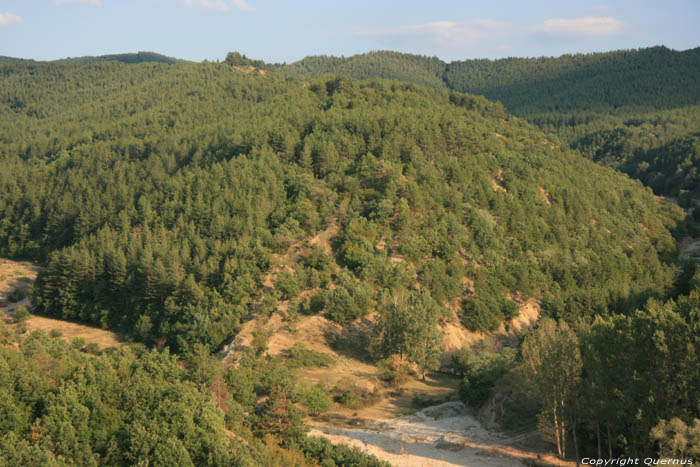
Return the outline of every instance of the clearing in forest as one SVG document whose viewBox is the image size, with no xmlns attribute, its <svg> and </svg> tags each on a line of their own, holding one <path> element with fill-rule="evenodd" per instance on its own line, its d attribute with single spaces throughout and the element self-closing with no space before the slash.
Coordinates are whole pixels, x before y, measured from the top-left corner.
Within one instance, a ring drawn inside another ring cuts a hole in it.
<svg viewBox="0 0 700 467">
<path fill-rule="evenodd" d="M 0 258 L 0 306 L 0 317 L 8 323 L 12 323 L 16 309 L 20 306 L 25 306 L 31 312 L 31 305 L 29 295 L 40 268 L 30 262 L 19 262 Z M 90 326 L 36 315 L 32 315 L 23 323 L 28 333 L 38 329 L 49 333 L 54 330 L 60 333 L 62 339 L 70 342 L 77 338 L 85 340 L 85 344 L 95 343 L 100 349 L 119 346 L 122 344 L 115 333 Z M 7 298 L 12 292 L 19 289 L 25 297 L 16 302 L 12 302 Z"/>
</svg>

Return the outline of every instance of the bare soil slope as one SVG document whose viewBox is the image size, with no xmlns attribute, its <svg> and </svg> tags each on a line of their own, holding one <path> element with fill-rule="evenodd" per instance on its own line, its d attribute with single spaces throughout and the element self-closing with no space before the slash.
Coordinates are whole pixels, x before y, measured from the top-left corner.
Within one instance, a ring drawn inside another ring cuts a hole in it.
<svg viewBox="0 0 700 467">
<path fill-rule="evenodd" d="M 335 443 L 344 443 L 376 456 L 398 467 L 428 466 L 435 467 L 470 466 L 475 467 L 505 467 L 537 464 L 548 465 L 573 466 L 575 463 L 558 460 L 547 452 L 533 452 L 519 448 L 518 445 L 531 434 L 511 437 L 484 429 L 469 410 L 460 402 L 448 402 L 437 406 L 429 407 L 409 416 L 393 419 L 377 420 L 372 424 L 359 428 L 324 426 L 316 426 L 309 435 L 324 437 Z"/>
</svg>

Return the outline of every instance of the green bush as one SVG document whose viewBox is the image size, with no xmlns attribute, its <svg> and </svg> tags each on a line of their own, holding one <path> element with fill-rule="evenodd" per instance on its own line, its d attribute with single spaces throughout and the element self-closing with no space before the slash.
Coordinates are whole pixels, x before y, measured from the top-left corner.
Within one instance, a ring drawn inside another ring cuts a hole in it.
<svg viewBox="0 0 700 467">
<path fill-rule="evenodd" d="M 456 374 L 462 376 L 459 392 L 461 400 L 466 404 L 473 407 L 479 407 L 487 400 L 495 383 L 514 366 L 516 357 L 516 350 L 511 348 L 504 348 L 499 352 L 492 351 L 482 347 L 473 349 L 464 347 L 457 356 L 453 358 L 452 366 Z"/>
<path fill-rule="evenodd" d="M 389 382 L 395 385 L 399 385 L 408 380 L 409 376 L 409 373 L 405 365 L 401 365 L 395 360 L 387 358 L 378 361 L 376 366 L 380 373 L 382 380 Z"/>
<path fill-rule="evenodd" d="M 18 306 L 15 312 L 14 318 L 14 322 L 16 323 L 20 323 L 25 321 L 29 318 L 30 314 L 28 310 L 25 306 Z"/>
<path fill-rule="evenodd" d="M 295 390 L 295 402 L 299 402 L 308 409 L 310 415 L 315 415 L 329 410 L 331 405 L 331 400 L 322 388 L 314 384 L 307 381 L 301 381 L 297 386 Z"/>
<path fill-rule="evenodd" d="M 306 348 L 305 342 L 297 342 L 290 350 L 287 366 L 294 368 L 313 367 L 331 367 L 335 364 L 335 360 L 329 355 Z"/>
<path fill-rule="evenodd" d="M 95 343 L 90 343 L 86 345 L 84 349 L 87 353 L 95 355 L 99 355 L 100 351 L 99 346 Z"/>
<path fill-rule="evenodd" d="M 14 303 L 18 302 L 24 299 L 28 296 L 28 290 L 24 288 L 14 288 L 7 296 L 8 301 Z"/>
<path fill-rule="evenodd" d="M 49 336 L 53 338 L 57 338 L 62 336 L 62 332 L 61 331 L 56 329 L 52 329 L 49 333 Z"/>
<path fill-rule="evenodd" d="M 79 349 L 83 348 L 86 344 L 86 340 L 84 338 L 80 337 L 75 337 L 71 342 L 74 348 Z"/>
<path fill-rule="evenodd" d="M 325 295 L 325 313 L 328 318 L 341 324 L 346 324 L 369 313 L 370 306 L 372 302 L 372 292 L 367 284 L 357 283 L 352 273 L 347 270 L 343 270 L 338 274 L 337 287 L 333 290 L 327 291 Z"/>
<path fill-rule="evenodd" d="M 517 304 L 507 298 L 496 295 L 480 294 L 464 300 L 462 304 L 462 323 L 469 329 L 473 331 L 491 331 L 496 329 L 504 320 L 511 319 L 517 316 L 518 308 Z"/>
<path fill-rule="evenodd" d="M 340 383 L 334 387 L 331 391 L 334 401 L 347 408 L 355 410 L 364 407 L 371 405 L 379 400 L 379 396 L 376 391 L 368 388 L 363 388 L 351 383 Z"/>
<path fill-rule="evenodd" d="M 345 445 L 334 445 L 326 439 L 314 437 L 306 437 L 299 442 L 299 447 L 311 458 L 318 461 L 322 461 L 322 466 L 326 467 L 347 466 L 370 467 L 390 467 L 389 463 L 380 460 L 373 455 L 363 453 L 355 448 L 351 448 Z"/>
<path fill-rule="evenodd" d="M 251 345 L 255 351 L 257 355 L 260 355 L 267 351 L 270 334 L 270 330 L 261 326 L 260 328 L 256 329 L 252 334 L 253 339 Z"/>
<path fill-rule="evenodd" d="M 311 315 L 320 313 L 325 307 L 326 303 L 324 294 L 319 293 L 309 298 L 305 303 L 303 309 L 303 313 Z"/>
<path fill-rule="evenodd" d="M 300 286 L 295 275 L 287 271 L 281 271 L 278 275 L 277 280 L 275 285 L 276 289 L 280 291 L 282 295 L 282 298 L 288 300 L 296 296 L 299 292 Z"/>
</svg>

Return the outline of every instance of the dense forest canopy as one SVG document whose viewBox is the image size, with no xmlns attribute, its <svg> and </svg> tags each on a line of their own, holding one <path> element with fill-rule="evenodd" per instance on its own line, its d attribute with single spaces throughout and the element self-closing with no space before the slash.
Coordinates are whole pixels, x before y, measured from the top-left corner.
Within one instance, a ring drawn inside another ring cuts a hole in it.
<svg viewBox="0 0 700 467">
<path fill-rule="evenodd" d="M 563 142 L 599 163 L 619 169 L 651 186 L 658 194 L 696 198 L 700 196 L 698 174 L 698 156 L 692 142 L 700 128 L 700 84 L 696 78 L 700 70 L 700 48 L 676 52 L 663 46 L 644 49 L 535 58 L 475 59 L 445 63 L 439 59 L 392 52 L 375 52 L 343 58 L 321 56 L 309 57 L 281 68 L 281 74 L 296 76 L 317 76 L 329 73 L 340 73 L 360 79 L 386 77 L 481 95 L 503 103 L 508 112 L 527 119 L 549 133 L 557 134 Z M 659 159 L 668 146 L 675 155 L 670 158 Z M 688 150 L 681 153 L 677 149 L 687 146 Z"/>
<path fill-rule="evenodd" d="M 468 349 L 455 360 L 465 402 L 483 403 L 495 383 L 515 366 L 540 394 L 541 422 L 561 410 L 555 431 L 563 436 L 578 426 L 581 445 L 590 452 L 602 443 L 614 454 L 652 454 L 671 439 L 672 431 L 698 417 L 698 300 L 700 272 L 695 264 L 677 265 L 677 238 L 692 230 L 681 208 L 660 200 L 640 182 L 584 158 L 580 154 L 634 175 L 658 192 L 691 199 L 697 188 L 697 85 L 686 76 L 696 65 L 697 51 L 679 52 L 656 49 L 544 59 L 463 62 L 446 65 L 434 58 L 382 52 L 348 58 L 314 57 L 286 66 L 269 66 L 232 51 L 223 63 L 173 63 L 150 56 L 41 62 L 21 61 L 0 65 L 0 256 L 35 260 L 43 265 L 31 298 L 35 312 L 117 330 L 132 339 L 163 350 L 147 350 L 139 344 L 92 356 L 40 333 L 18 338 L 0 325 L 0 377 L 10 390 L 0 401 L 0 461 L 13 464 L 39 458 L 46 464 L 126 464 L 155 459 L 170 465 L 175 452 L 184 465 L 381 465 L 376 459 L 305 437 L 299 407 L 326 396 L 315 385 L 298 385 L 291 367 L 251 347 L 237 367 L 225 368 L 210 354 L 228 342 L 247 318 L 269 314 L 283 301 L 290 313 L 320 314 L 342 325 L 377 311 L 376 355 L 406 354 L 424 371 L 436 366 L 435 344 L 422 349 L 414 341 L 439 342 L 436 324 L 457 320 L 470 330 L 489 331 L 519 314 L 519 306 L 534 297 L 546 323 L 526 337 L 522 352 L 507 350 L 497 355 Z M 567 351 L 566 402 L 550 407 L 536 376 L 548 348 Z M 500 92 L 502 104 L 445 88 L 445 83 L 477 93 Z M 332 231 L 328 250 L 311 244 L 309 239 Z M 280 268 L 278 262 L 294 245 L 299 257 Z M 573 106 L 557 109 L 556 98 L 570 101 Z M 519 112 L 541 128 L 506 112 Z M 610 92 L 600 94 L 602 76 Z M 681 81 L 685 90 L 667 91 Z"/>
<path fill-rule="evenodd" d="M 238 368 L 224 368 L 218 360 L 202 348 L 183 359 L 164 350 L 148 350 L 139 345 L 108 349 L 100 354 L 37 331 L 26 337 L 19 337 L 0 319 L 0 382 L 4 390 L 0 393 L 0 464 L 11 466 L 97 466 L 110 465 L 287 467 L 328 466 L 389 467 L 376 458 L 345 446 L 333 446 L 326 440 L 306 436 L 302 418 L 306 411 L 305 386 L 297 384 L 295 374 L 282 362 L 249 353 Z"/>
<path fill-rule="evenodd" d="M 145 341 L 164 337 L 174 348 L 185 349 L 200 341 L 216 349 L 229 338 L 257 300 L 272 254 L 337 222 L 341 226 L 332 257 L 297 265 L 284 298 L 293 299 L 303 289 L 319 290 L 327 314 L 341 323 L 366 313 L 385 290 L 400 290 L 420 283 L 442 307 L 453 307 L 462 321 L 471 329 L 492 329 L 518 311 L 514 301 L 539 297 L 548 315 L 570 317 L 634 309 L 650 296 L 663 296 L 673 280 L 675 244 L 669 232 L 681 216 L 670 205 L 657 202 L 640 184 L 589 162 L 547 140 L 545 135 L 482 98 L 388 81 L 356 82 L 343 77 L 309 82 L 244 74 L 223 64 L 131 65 L 110 62 L 90 65 L 44 64 L 16 65 L 2 69 L 0 172 L 1 201 L 0 254 L 35 259 L 47 264 L 37 283 L 35 306 L 41 312 L 118 329 Z"/>
</svg>

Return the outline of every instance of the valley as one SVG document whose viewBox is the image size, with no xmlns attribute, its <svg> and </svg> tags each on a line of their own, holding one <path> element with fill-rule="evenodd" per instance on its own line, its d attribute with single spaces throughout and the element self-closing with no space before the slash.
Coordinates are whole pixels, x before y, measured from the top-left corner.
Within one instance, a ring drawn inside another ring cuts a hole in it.
<svg viewBox="0 0 700 467">
<path fill-rule="evenodd" d="M 434 466 L 573 465 L 582 457 L 678 457 L 696 452 L 700 393 L 700 234 L 697 215 L 698 83 L 687 78 L 697 67 L 697 49 L 682 52 L 655 48 L 547 58 L 451 62 L 390 51 L 347 57 L 312 57 L 287 65 L 268 64 L 233 51 L 222 61 L 196 63 L 147 52 L 44 62 L 25 60 L 0 60 L 0 242 L 0 381 L 0 465 L 49 465 Z"/>
</svg>

